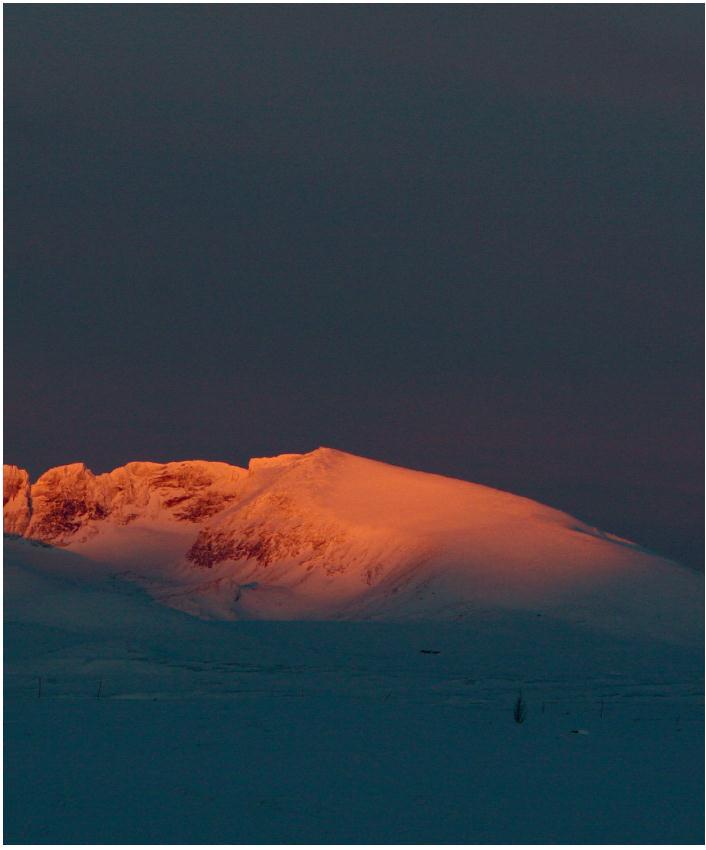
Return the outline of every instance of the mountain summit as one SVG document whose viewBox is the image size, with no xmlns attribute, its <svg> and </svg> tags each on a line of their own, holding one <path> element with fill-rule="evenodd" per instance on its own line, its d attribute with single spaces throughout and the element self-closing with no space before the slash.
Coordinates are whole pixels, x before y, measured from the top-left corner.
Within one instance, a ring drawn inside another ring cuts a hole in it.
<svg viewBox="0 0 706 850">
<path fill-rule="evenodd" d="M 521 497 L 463 481 L 388 465 L 325 447 L 309 453 L 252 459 L 247 469 L 216 462 L 131 463 L 97 476 L 81 462 L 51 469 L 30 486 L 28 472 L 13 466 L 4 466 L 4 531 L 75 553 L 72 570 L 86 576 L 118 573 L 139 584 L 163 604 L 203 617 L 221 619 L 470 619 L 498 609 L 522 610 L 619 632 L 647 632 L 676 640 L 691 635 L 700 618 L 700 576 L 629 542 L 602 532 L 566 514 Z"/>
</svg>

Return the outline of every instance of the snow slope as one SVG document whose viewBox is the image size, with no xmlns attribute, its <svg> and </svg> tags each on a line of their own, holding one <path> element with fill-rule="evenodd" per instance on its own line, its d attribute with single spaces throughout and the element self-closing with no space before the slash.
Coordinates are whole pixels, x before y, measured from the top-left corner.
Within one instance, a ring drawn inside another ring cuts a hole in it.
<svg viewBox="0 0 706 850">
<path fill-rule="evenodd" d="M 621 636 L 529 611 L 497 607 L 462 621 L 390 622 L 295 622 L 202 620 L 164 606 L 133 583 L 103 572 L 78 553 L 15 537 L 5 542 L 5 842 L 10 844 L 237 843 L 501 843 L 700 843 L 703 839 L 703 656 L 700 649 L 651 638 Z M 512 706 L 520 688 L 529 710 L 524 725 L 513 722 Z"/>
<path fill-rule="evenodd" d="M 192 461 L 166 464 L 133 463 L 96 477 L 81 463 L 49 470 L 32 486 L 30 519 L 25 520 L 25 472 L 6 466 L 6 529 L 82 555 L 83 575 L 122 574 L 166 605 L 209 619 L 473 620 L 488 611 L 512 610 L 565 620 L 620 634 L 643 634 L 679 642 L 699 642 L 702 616 L 700 575 L 595 529 L 566 514 L 521 497 L 466 482 L 396 467 L 323 447 L 311 453 L 252 460 L 247 470 L 219 463 Z"/>
</svg>

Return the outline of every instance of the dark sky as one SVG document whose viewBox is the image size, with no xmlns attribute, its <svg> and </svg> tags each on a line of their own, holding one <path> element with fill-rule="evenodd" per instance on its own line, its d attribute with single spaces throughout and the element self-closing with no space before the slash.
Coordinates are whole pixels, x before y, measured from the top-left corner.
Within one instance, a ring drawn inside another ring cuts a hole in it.
<svg viewBox="0 0 706 850">
<path fill-rule="evenodd" d="M 99 472 L 132 460 L 217 459 L 242 464 L 251 456 L 310 450 L 322 444 L 412 467 L 458 476 L 528 495 L 695 564 L 702 555 L 703 5 L 266 5 L 56 5 L 5 5 L 5 459 L 39 473 L 51 465 L 82 460 Z"/>
</svg>

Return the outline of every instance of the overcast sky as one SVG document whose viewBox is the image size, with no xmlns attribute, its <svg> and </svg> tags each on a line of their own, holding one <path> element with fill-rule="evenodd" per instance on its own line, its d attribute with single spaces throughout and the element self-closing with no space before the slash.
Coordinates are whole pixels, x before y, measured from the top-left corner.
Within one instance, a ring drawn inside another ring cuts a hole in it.
<svg viewBox="0 0 706 850">
<path fill-rule="evenodd" d="M 250 456 L 306 451 L 323 444 L 411 467 L 467 478 L 534 497 L 670 554 L 696 562 L 702 549 L 703 15 L 702 5 L 262 5 L 55 5 L 5 6 L 5 459 L 39 473 L 50 466 L 82 460 L 98 473 L 132 460 L 217 459 L 244 465 Z"/>
</svg>

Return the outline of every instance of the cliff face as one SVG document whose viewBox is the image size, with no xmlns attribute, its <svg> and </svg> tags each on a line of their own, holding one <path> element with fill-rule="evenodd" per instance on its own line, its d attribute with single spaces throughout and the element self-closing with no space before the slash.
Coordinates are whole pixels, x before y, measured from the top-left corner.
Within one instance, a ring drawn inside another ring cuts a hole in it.
<svg viewBox="0 0 706 850">
<path fill-rule="evenodd" d="M 4 529 L 5 533 L 24 535 L 30 522 L 30 483 L 27 471 L 13 465 L 4 465 L 3 472 L 3 499 Z"/>
<path fill-rule="evenodd" d="M 181 523 L 198 523 L 212 516 L 237 499 L 238 483 L 246 473 L 241 469 L 227 464 L 198 461 L 188 461 L 164 464 L 136 462 L 97 476 L 81 462 L 54 468 L 46 472 L 30 487 L 28 473 L 14 466 L 4 465 L 4 531 L 60 546 L 83 542 L 95 533 L 102 522 L 124 526 L 139 518 L 153 519 L 159 517 Z"/>
</svg>

